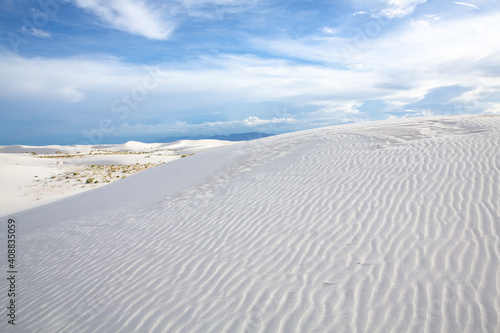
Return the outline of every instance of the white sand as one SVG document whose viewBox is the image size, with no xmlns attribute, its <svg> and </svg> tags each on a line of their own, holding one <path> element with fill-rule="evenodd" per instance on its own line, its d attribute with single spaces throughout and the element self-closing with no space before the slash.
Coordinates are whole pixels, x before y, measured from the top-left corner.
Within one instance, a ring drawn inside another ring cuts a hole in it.
<svg viewBox="0 0 500 333">
<path fill-rule="evenodd" d="M 197 153 L 214 148 L 233 144 L 233 142 L 214 140 L 201 140 L 193 141 L 185 140 L 172 143 L 142 143 L 133 141 L 118 145 L 76 146 L 0 146 L 0 216 L 13 213 L 35 207 L 99 187 L 106 185 L 106 181 L 114 182 L 132 174 L 138 170 L 127 170 L 123 168 L 106 179 L 102 176 L 108 172 L 103 171 L 96 175 L 96 170 L 89 170 L 89 166 L 94 165 L 104 166 L 117 165 L 133 165 L 137 163 L 150 167 L 178 159 L 183 156 Z M 87 184 L 85 180 L 93 176 L 98 183 Z"/>
<path fill-rule="evenodd" d="M 153 168 L 107 186 L 12 216 L 18 224 L 19 305 L 16 332 L 427 332 L 500 332 L 500 116 L 464 116 L 392 121 L 325 128 L 261 139 L 205 152 Z M 0 286 L 2 305 L 7 303 L 5 278 Z M 8 333 L 4 306 L 0 329 Z M 0 237 L 5 240 L 6 226 L 3 218 Z M 6 258 L 6 246 L 1 245 L 0 258 Z"/>
</svg>

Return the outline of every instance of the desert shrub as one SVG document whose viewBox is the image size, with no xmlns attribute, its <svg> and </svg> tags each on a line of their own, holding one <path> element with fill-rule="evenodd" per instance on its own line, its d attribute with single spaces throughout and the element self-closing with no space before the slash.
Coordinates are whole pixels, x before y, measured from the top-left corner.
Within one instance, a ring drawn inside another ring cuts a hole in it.
<svg viewBox="0 0 500 333">
<path fill-rule="evenodd" d="M 86 181 L 87 184 L 92 183 L 94 183 L 94 178 L 88 178 Z"/>
</svg>

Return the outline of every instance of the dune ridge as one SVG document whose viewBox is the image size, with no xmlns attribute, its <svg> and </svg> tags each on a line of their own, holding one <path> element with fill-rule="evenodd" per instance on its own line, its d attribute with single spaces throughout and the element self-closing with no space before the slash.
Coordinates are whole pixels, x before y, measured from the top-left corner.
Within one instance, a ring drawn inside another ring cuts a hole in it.
<svg viewBox="0 0 500 333">
<path fill-rule="evenodd" d="M 108 186 L 61 202 L 14 215 L 20 227 L 19 327 L 24 332 L 337 332 L 455 332 L 500 331 L 500 115 L 425 118 L 331 127 L 271 137 L 201 153 L 184 160 L 174 161 Z M 93 206 L 103 196 L 119 201 L 121 205 Z M 122 192 L 128 187 L 137 197 Z M 187 180 L 190 171 L 195 177 Z M 0 236 L 5 239 L 4 226 Z"/>
</svg>

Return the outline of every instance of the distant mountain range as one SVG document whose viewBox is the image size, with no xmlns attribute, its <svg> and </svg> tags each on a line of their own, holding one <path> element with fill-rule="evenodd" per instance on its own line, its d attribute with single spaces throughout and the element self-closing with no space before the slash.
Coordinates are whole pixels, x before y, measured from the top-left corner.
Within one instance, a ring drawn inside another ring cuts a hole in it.
<svg viewBox="0 0 500 333">
<path fill-rule="evenodd" d="M 248 133 L 238 133 L 226 135 L 204 136 L 203 135 L 195 136 L 189 136 L 167 137 L 159 140 L 159 142 L 172 142 L 182 140 L 190 140 L 213 139 L 217 140 L 236 141 L 247 141 L 267 137 L 275 134 L 271 134 L 259 132 L 250 132 Z"/>
</svg>

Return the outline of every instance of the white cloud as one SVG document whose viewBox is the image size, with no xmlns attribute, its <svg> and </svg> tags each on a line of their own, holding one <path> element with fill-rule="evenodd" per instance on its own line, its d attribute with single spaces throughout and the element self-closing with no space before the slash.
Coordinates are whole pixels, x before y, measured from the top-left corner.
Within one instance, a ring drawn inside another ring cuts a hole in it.
<svg viewBox="0 0 500 333">
<path fill-rule="evenodd" d="M 52 35 L 48 32 L 40 29 L 35 28 L 29 29 L 25 26 L 22 27 L 22 31 L 25 35 L 27 33 L 39 38 L 50 38 L 51 36 Z"/>
<path fill-rule="evenodd" d="M 118 30 L 125 31 L 132 34 L 143 36 L 150 39 L 163 40 L 168 39 L 173 32 L 177 25 L 183 18 L 190 16 L 205 19 L 221 19 L 224 14 L 239 12 L 252 5 L 256 2 L 252 0 L 176 0 L 166 1 L 162 4 L 151 0 L 67 0 L 72 2 L 77 6 L 91 12 L 100 18 L 102 22 Z"/>
<path fill-rule="evenodd" d="M 419 5 L 425 3 L 427 0 L 359 0 L 351 0 L 356 9 L 360 9 L 354 14 L 359 14 L 369 12 L 374 16 L 383 16 L 389 18 L 397 18 L 406 16 L 414 12 L 415 8 Z"/>
<path fill-rule="evenodd" d="M 169 133 L 201 133 L 205 135 L 210 134 L 219 134 L 222 132 L 241 131 L 265 131 L 274 133 L 275 128 L 274 125 L 282 125 L 293 124 L 297 122 L 297 120 L 293 118 L 282 118 L 262 119 L 256 116 L 250 116 L 242 120 L 219 121 L 199 123 L 190 123 L 178 121 L 172 124 L 163 123 L 161 124 L 149 125 L 141 123 L 133 125 L 126 123 L 121 124 L 117 134 L 124 135 L 129 134 L 133 134 L 138 132 L 142 133 L 162 135 L 169 135 Z"/>
<path fill-rule="evenodd" d="M 435 15 L 431 15 L 427 14 L 421 19 L 414 20 L 410 20 L 410 24 L 415 27 L 420 28 L 425 28 L 429 26 L 434 22 L 439 21 L 441 18 Z"/>
<path fill-rule="evenodd" d="M 459 86 L 456 95 L 450 94 L 443 103 L 464 103 L 469 110 L 476 112 L 487 109 L 496 110 L 490 103 L 499 102 L 500 82 L 495 79 L 486 85 L 480 80 L 485 77 L 499 77 L 500 45 L 494 42 L 500 29 L 499 15 L 494 13 L 470 18 L 433 21 L 430 27 L 416 27 L 408 22 L 397 31 L 366 41 L 354 56 L 345 58 L 340 51 L 352 40 L 338 37 L 313 37 L 296 40 L 272 40 L 255 44 L 258 48 L 276 55 L 273 60 L 252 56 L 215 54 L 197 59 L 176 68 L 174 64 L 161 64 L 157 66 L 164 78 L 155 89 L 149 91 L 146 99 L 134 110 L 135 114 L 156 120 L 166 114 L 181 115 L 189 111 L 191 117 L 204 111 L 211 112 L 217 111 L 222 120 L 240 118 L 231 122 L 214 122 L 205 126 L 269 126 L 273 124 L 302 124 L 315 117 L 325 122 L 362 119 L 368 115 L 369 100 L 389 111 L 427 109 L 428 105 L 411 105 L 420 102 L 431 92 L 441 87 Z M 110 104 L 133 90 L 148 73 L 144 68 L 110 59 L 61 59 L 25 58 L 15 55 L 0 54 L 0 94 L 5 98 L 29 99 L 38 105 L 44 101 L 74 103 L 82 110 L 93 110 L 97 113 L 110 113 Z M 283 107 L 294 110 L 283 115 L 271 112 L 272 107 Z M 276 60 L 279 56 L 293 57 L 301 61 Z M 287 123 L 293 119 L 297 119 L 297 123 Z"/>
<path fill-rule="evenodd" d="M 494 42 L 500 29 L 500 16 L 497 12 L 469 18 L 443 19 L 427 16 L 421 21 L 410 21 L 398 30 L 371 38 L 364 36 L 355 39 L 343 38 L 323 38 L 313 37 L 294 40 L 254 41 L 259 47 L 266 48 L 274 54 L 310 61 L 320 62 L 328 66 L 339 67 L 339 63 L 348 69 L 345 74 L 331 73 L 338 76 L 333 80 L 347 84 L 355 82 L 359 90 L 359 99 L 368 99 L 370 91 L 376 91 L 380 94 L 376 98 L 393 102 L 400 101 L 402 105 L 419 101 L 429 92 L 438 87 L 457 85 L 474 89 L 481 77 L 498 75 L 498 63 L 500 63 L 500 44 Z M 344 90 L 355 90 L 354 86 Z M 372 90 L 379 87 L 382 90 Z"/>
<path fill-rule="evenodd" d="M 248 11 L 250 7 L 254 6 L 258 2 L 255 0 L 173 0 L 168 3 L 170 12 L 174 15 L 179 16 L 195 17 L 199 19 L 218 20 L 224 19 L 226 15 L 231 15 L 236 13 L 240 13 L 244 11 Z"/>
<path fill-rule="evenodd" d="M 438 21 L 442 18 L 437 16 L 438 15 L 430 14 L 426 14 L 424 17 L 427 19 L 431 19 L 435 21 Z"/>
<path fill-rule="evenodd" d="M 475 5 L 467 3 L 461 2 L 454 2 L 455 4 L 460 5 L 468 6 L 476 9 L 481 9 Z"/>
<path fill-rule="evenodd" d="M 255 116 L 250 116 L 242 121 L 242 125 L 243 124 L 250 127 L 254 127 L 259 125 L 270 124 L 277 124 L 292 123 L 296 121 L 294 118 L 279 118 L 265 119 L 261 119 Z"/>
<path fill-rule="evenodd" d="M 328 35 L 334 34 L 338 32 L 337 30 L 330 27 L 326 27 L 326 26 L 322 28 L 321 27 L 320 31 L 326 34 L 330 34 Z"/>
<path fill-rule="evenodd" d="M 500 103 L 490 103 L 489 102 L 488 107 L 484 113 L 489 114 L 500 114 Z"/>
<path fill-rule="evenodd" d="M 365 120 L 366 115 L 358 109 L 364 104 L 362 102 L 351 100 L 352 101 L 334 100 L 328 101 L 315 101 L 310 104 L 319 107 L 316 111 L 310 112 L 307 116 L 316 120 L 314 121 L 326 121 L 332 123 L 340 123 L 357 122 Z"/>
<path fill-rule="evenodd" d="M 214 127 L 232 127 L 235 125 L 243 125 L 247 127 L 255 127 L 263 125 L 284 124 L 290 124 L 296 122 L 296 119 L 290 117 L 284 118 L 280 118 L 262 119 L 256 116 L 250 116 L 242 120 L 225 121 L 211 122 L 206 122 L 202 124 L 198 124 L 193 126 Z"/>
<path fill-rule="evenodd" d="M 490 77 L 486 78 L 481 78 L 473 85 L 473 89 L 467 91 L 453 99 L 449 102 L 457 105 L 459 109 L 476 109 L 482 105 L 486 105 L 487 110 L 491 109 L 492 103 L 495 104 L 495 102 L 490 102 L 490 100 L 496 101 L 500 100 L 500 78 L 494 77 Z"/>
<path fill-rule="evenodd" d="M 434 115 L 433 111 L 429 109 L 416 108 L 414 109 L 406 109 L 398 113 L 396 117 L 399 118 L 421 117 L 429 117 Z"/>
<path fill-rule="evenodd" d="M 91 95 L 100 90 L 105 94 L 112 92 L 118 93 L 136 85 L 141 82 L 141 77 L 147 73 L 144 69 L 132 66 L 125 66 L 114 59 L 107 59 L 91 60 L 82 58 L 60 59 L 52 59 L 36 58 L 30 59 L 17 56 L 0 55 L 0 76 L 7 79 L 0 81 L 0 94 L 9 97 L 16 97 L 22 99 L 27 96 L 34 100 L 47 100 L 74 103 L 83 102 L 87 95 Z"/>
<path fill-rule="evenodd" d="M 148 91 L 147 99 L 141 106 L 146 105 L 151 112 L 163 112 L 195 109 L 202 110 L 206 109 L 213 110 L 215 105 L 238 105 L 242 103 L 251 104 L 277 101 L 281 103 L 300 106 L 309 105 L 310 101 L 341 96 L 376 97 L 384 90 L 366 84 L 374 79 L 370 74 L 331 69 L 320 66 L 295 64 L 285 61 L 264 59 L 246 56 L 220 56 L 216 55 L 185 64 L 182 69 L 174 69 L 168 64 L 157 66 L 162 75 L 163 80 L 153 89 Z M 29 59 L 13 55 L 0 55 L 0 76 L 4 78 L 0 83 L 0 96 L 22 98 L 29 95 L 32 100 L 78 103 L 82 105 L 93 105 L 87 108 L 93 110 L 96 103 L 104 103 L 99 112 L 108 112 L 114 99 L 121 99 L 124 94 L 131 94 L 134 88 L 141 85 L 148 72 L 140 66 L 121 63 L 115 59 L 86 59 L 82 58 L 62 59 L 45 59 L 41 58 Z M 287 121 L 287 116 L 275 113 L 269 118 L 263 119 L 249 118 L 244 122 L 248 125 Z"/>
<path fill-rule="evenodd" d="M 103 21 L 116 29 L 143 36 L 150 39 L 156 39 L 163 40 L 168 38 L 175 27 L 174 23 L 161 8 L 150 5 L 144 1 L 136 0 L 73 0 L 78 7 L 91 11 Z"/>
<path fill-rule="evenodd" d="M 348 114 L 360 114 L 359 106 L 362 106 L 362 103 L 358 101 L 344 101 L 335 100 L 331 101 L 315 101 L 310 104 L 320 106 L 322 107 L 316 112 L 329 114 L 334 113 L 342 113 L 343 115 Z"/>
<path fill-rule="evenodd" d="M 419 5 L 426 2 L 428 0 L 386 0 L 388 7 L 380 11 L 380 15 L 390 18 L 404 17 L 414 12 L 415 8 Z"/>
</svg>

